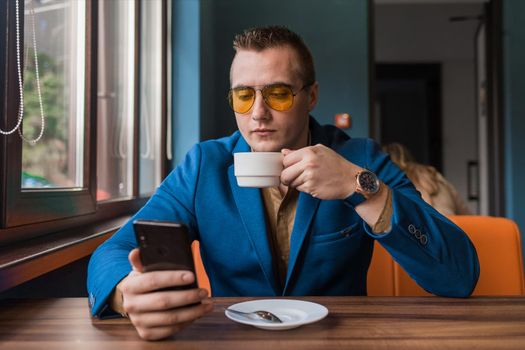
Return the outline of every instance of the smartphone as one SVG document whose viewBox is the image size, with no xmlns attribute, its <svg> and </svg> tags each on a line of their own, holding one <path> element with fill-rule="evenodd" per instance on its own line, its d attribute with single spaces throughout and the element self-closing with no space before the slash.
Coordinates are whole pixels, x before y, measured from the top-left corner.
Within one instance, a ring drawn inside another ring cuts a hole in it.
<svg viewBox="0 0 525 350">
<path fill-rule="evenodd" d="M 134 220 L 133 225 L 140 252 L 140 256 L 145 272 L 163 270 L 187 270 L 193 272 L 196 278 L 193 256 L 187 227 L 183 223 L 149 220 Z M 196 281 L 191 284 L 167 288 L 170 290 L 181 290 L 197 288 Z"/>
</svg>

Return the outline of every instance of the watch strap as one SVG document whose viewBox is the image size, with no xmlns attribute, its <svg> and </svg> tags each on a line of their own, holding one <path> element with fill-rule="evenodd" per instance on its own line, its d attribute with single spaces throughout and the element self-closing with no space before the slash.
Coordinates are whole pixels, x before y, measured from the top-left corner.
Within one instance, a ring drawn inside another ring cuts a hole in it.
<svg viewBox="0 0 525 350">
<path fill-rule="evenodd" d="M 354 208 L 366 200 L 365 196 L 362 194 L 356 191 L 353 192 L 353 193 L 344 200 L 347 204 Z"/>
</svg>

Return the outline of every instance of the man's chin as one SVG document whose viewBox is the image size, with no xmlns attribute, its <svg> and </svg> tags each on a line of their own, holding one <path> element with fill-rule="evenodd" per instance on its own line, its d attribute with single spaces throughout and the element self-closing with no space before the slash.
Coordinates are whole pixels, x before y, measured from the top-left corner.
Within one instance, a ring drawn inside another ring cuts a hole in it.
<svg viewBox="0 0 525 350">
<path fill-rule="evenodd" d="M 252 152 L 280 152 L 282 148 L 276 149 L 272 148 L 264 149 L 266 148 L 258 149 L 253 149 L 252 147 Z"/>
<path fill-rule="evenodd" d="M 259 143 L 258 144 L 251 146 L 252 151 L 255 152 L 280 152 L 283 147 L 280 146 L 280 145 L 264 143 L 265 144 Z"/>
</svg>

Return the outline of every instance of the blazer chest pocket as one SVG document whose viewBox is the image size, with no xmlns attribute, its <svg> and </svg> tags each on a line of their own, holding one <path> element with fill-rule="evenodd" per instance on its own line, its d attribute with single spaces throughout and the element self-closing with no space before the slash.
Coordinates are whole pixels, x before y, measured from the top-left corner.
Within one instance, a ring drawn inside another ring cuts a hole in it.
<svg viewBox="0 0 525 350">
<path fill-rule="evenodd" d="M 347 238 L 351 235 L 358 230 L 358 223 L 355 223 L 337 232 L 316 234 L 311 236 L 311 243 L 319 243 L 332 242 L 340 240 Z"/>
</svg>

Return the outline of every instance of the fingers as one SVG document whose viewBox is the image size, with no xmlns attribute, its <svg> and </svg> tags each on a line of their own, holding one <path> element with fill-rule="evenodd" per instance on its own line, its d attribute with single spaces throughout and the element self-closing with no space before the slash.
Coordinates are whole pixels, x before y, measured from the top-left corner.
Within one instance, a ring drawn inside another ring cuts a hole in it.
<svg viewBox="0 0 525 350">
<path fill-rule="evenodd" d="M 290 186 L 295 187 L 292 185 L 298 178 L 303 172 L 303 167 L 299 164 L 295 164 L 293 165 L 288 167 L 284 169 L 281 173 L 280 179 L 281 183 L 287 186 Z"/>
<path fill-rule="evenodd" d="M 167 327 L 145 328 L 136 328 L 137 332 L 142 339 L 151 341 L 160 340 L 169 337 L 178 332 L 182 329 L 179 324 L 178 326 Z"/>
<path fill-rule="evenodd" d="M 123 310 L 128 314 L 140 337 L 147 340 L 157 340 L 171 336 L 193 322 L 196 319 L 211 311 L 213 307 L 211 299 L 207 298 L 208 294 L 207 290 L 195 288 L 186 290 L 161 290 L 170 287 L 189 285 L 194 282 L 196 277 L 192 272 L 183 270 L 169 271 L 153 271 L 142 274 L 143 268 L 140 259 L 140 253 L 138 249 L 130 251 L 129 258 L 133 270 L 122 282 L 120 289 L 123 295 Z"/>
<path fill-rule="evenodd" d="M 126 312 L 141 338 L 148 340 L 156 340 L 168 337 L 179 331 L 213 309 L 213 302 L 208 297 L 208 290 L 196 288 L 185 290 L 158 290 L 169 287 L 185 285 L 193 282 L 195 278 L 194 274 L 188 271 L 155 271 L 144 273 L 133 271 L 123 281 L 121 288 L 123 295 L 122 309 Z"/>
<path fill-rule="evenodd" d="M 284 149 L 281 150 L 282 155 L 285 156 L 286 156 L 292 152 L 294 151 L 289 149 L 284 148 Z"/>
<path fill-rule="evenodd" d="M 317 198 L 324 199 L 333 199 L 342 198 L 340 194 L 342 185 L 348 182 L 343 174 L 345 173 L 340 161 L 341 158 L 336 152 L 321 144 L 302 148 L 296 151 L 291 151 L 285 148 L 281 151 L 284 156 L 283 161 L 284 169 L 281 174 L 281 183 Z"/>
<path fill-rule="evenodd" d="M 190 290 L 163 291 L 144 294 L 130 295 L 125 295 L 123 306 L 124 309 L 128 314 L 145 312 L 160 311 L 176 308 L 198 303 L 203 299 L 207 297 L 207 291 L 204 289 L 188 289 Z"/>
<path fill-rule="evenodd" d="M 195 277 L 192 272 L 183 270 L 167 270 L 165 271 L 152 271 L 135 275 L 134 278 L 130 279 L 123 284 L 121 289 L 123 293 L 130 294 L 140 294 L 147 293 L 170 287 L 187 285 L 194 282 Z"/>
<path fill-rule="evenodd" d="M 288 149 L 282 149 L 281 152 L 283 155 L 283 164 L 284 168 L 286 168 L 292 165 L 301 161 L 303 157 L 305 152 L 304 150 L 308 148 L 308 147 L 293 151 Z"/>
<path fill-rule="evenodd" d="M 146 340 L 157 340 L 169 337 L 183 329 L 199 318 L 213 310 L 213 301 L 207 297 L 198 305 L 166 310 L 157 312 L 135 313 L 129 314 L 130 320 L 135 327 L 140 337 Z"/>
<path fill-rule="evenodd" d="M 300 192 L 303 192 L 309 194 L 314 197 L 318 196 L 316 192 L 314 184 L 315 182 L 310 178 L 309 171 L 307 170 L 303 172 L 291 182 L 288 186 L 294 188 Z"/>
<path fill-rule="evenodd" d="M 151 341 L 160 340 L 171 336 L 180 331 L 192 323 L 190 322 L 186 323 L 169 326 L 157 327 L 152 328 L 142 327 L 136 327 L 137 332 L 142 339 Z"/>
<path fill-rule="evenodd" d="M 129 261 L 132 266 L 133 270 L 136 271 L 143 272 L 144 268 L 141 262 L 140 257 L 140 252 L 138 248 L 136 248 L 129 252 L 128 259 Z"/>
<path fill-rule="evenodd" d="M 299 191 L 309 194 L 314 197 L 318 197 L 318 195 L 315 184 L 316 182 L 312 175 L 313 171 L 309 169 L 303 170 L 296 165 L 292 166 L 294 167 L 289 168 L 291 175 L 285 174 L 281 174 L 281 182 L 286 185 Z"/>
<path fill-rule="evenodd" d="M 171 326 L 190 323 L 210 312 L 213 310 L 213 304 L 211 299 L 205 299 L 202 304 L 157 312 L 154 312 L 131 314 L 130 319 L 136 328 L 151 328 Z"/>
<path fill-rule="evenodd" d="M 305 186 L 307 181 L 306 180 L 307 176 L 303 173 L 301 173 L 287 185 L 298 190 L 302 192 L 305 192 Z"/>
<path fill-rule="evenodd" d="M 299 186 L 313 179 L 321 163 L 316 150 L 318 146 L 311 146 L 289 153 L 283 160 L 284 169 L 281 173 L 281 182 L 285 185 L 293 187 L 303 192 Z"/>
<path fill-rule="evenodd" d="M 329 148 L 321 144 L 316 144 L 318 145 L 309 146 L 301 148 L 297 150 L 284 149 L 280 150 L 284 157 L 283 162 L 284 167 L 287 167 L 296 163 L 304 159 L 311 160 L 321 154 Z"/>
</svg>

